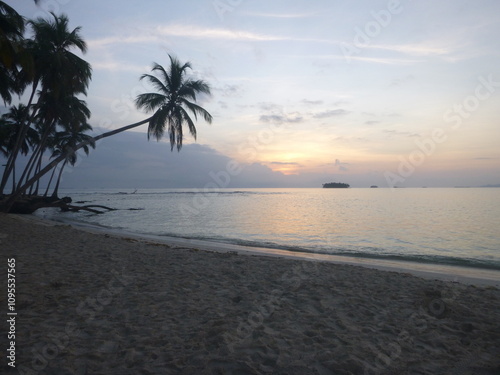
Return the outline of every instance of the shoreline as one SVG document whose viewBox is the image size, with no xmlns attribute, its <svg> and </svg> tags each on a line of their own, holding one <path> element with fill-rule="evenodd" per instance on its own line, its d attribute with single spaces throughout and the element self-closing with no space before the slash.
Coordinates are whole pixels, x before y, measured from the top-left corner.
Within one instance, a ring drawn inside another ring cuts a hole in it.
<svg viewBox="0 0 500 375">
<path fill-rule="evenodd" d="M 423 278 L 464 283 L 473 285 L 494 286 L 500 289 L 500 270 L 485 269 L 477 267 L 468 267 L 404 261 L 334 255 L 310 252 L 303 252 L 272 248 L 257 247 L 203 240 L 175 237 L 152 235 L 130 232 L 123 230 L 108 228 L 103 228 L 84 223 L 64 222 L 55 221 L 31 215 L 16 215 L 21 219 L 45 222 L 49 225 L 69 225 L 77 229 L 96 234 L 108 234 L 120 238 L 133 238 L 139 240 L 144 240 L 176 247 L 189 248 L 196 248 L 203 251 L 230 252 L 246 255 L 252 255 L 312 261 L 326 262 L 371 268 L 384 271 L 407 273 Z"/>
<path fill-rule="evenodd" d="M 0 214 L 0 253 L 3 262 L 10 258 L 16 258 L 16 324 L 15 353 L 16 369 L 9 367 L 2 356 L 0 368 L 7 375 L 20 373 L 53 374 L 234 374 L 414 374 L 425 375 L 448 374 L 496 374 L 500 368 L 500 290 L 492 286 L 440 281 L 435 278 L 423 278 L 404 273 L 322 261 L 306 261 L 292 257 L 255 255 L 219 248 L 202 250 L 189 241 L 168 244 L 101 231 L 95 233 L 68 225 L 36 219 Z M 6 323 L 0 325 L 0 349 L 9 349 Z M 6 301 L 6 289 L 2 288 L 0 301 Z"/>
</svg>

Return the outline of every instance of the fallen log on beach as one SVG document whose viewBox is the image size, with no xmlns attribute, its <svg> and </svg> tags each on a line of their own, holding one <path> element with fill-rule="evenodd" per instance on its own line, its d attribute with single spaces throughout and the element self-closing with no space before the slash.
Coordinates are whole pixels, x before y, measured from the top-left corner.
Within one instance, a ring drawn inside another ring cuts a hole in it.
<svg viewBox="0 0 500 375">
<path fill-rule="evenodd" d="M 80 206 L 72 205 L 72 199 L 69 197 L 58 198 L 58 197 L 31 196 L 23 197 L 14 202 L 8 213 L 21 214 L 31 214 L 41 208 L 59 208 L 64 212 L 72 212 L 87 211 L 96 214 L 102 214 L 111 211 L 116 211 L 118 209 L 100 205 L 90 205 Z M 139 210 L 141 209 L 129 208 L 129 210 Z M 5 201 L 0 201 L 0 209 L 2 204 Z"/>
<path fill-rule="evenodd" d="M 61 207 L 68 204 L 72 202 L 71 198 L 69 197 L 60 198 L 56 197 L 32 196 L 26 196 L 18 199 L 14 202 L 8 211 L 8 213 L 21 214 L 32 214 L 37 210 L 41 208 L 57 207 Z M 8 198 L 8 196 L 0 203 L 0 207 L 4 205 Z"/>
</svg>

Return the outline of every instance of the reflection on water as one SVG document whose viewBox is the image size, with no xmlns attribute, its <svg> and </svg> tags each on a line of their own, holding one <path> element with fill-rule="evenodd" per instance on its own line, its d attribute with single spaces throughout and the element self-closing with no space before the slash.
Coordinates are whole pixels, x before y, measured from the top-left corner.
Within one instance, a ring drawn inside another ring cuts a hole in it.
<svg viewBox="0 0 500 375">
<path fill-rule="evenodd" d="M 446 257 L 481 260 L 500 266 L 500 234 L 498 230 L 500 219 L 500 189 L 486 189 L 236 189 L 225 189 L 207 194 L 197 190 L 140 190 L 134 195 L 114 194 L 110 191 L 78 194 L 70 193 L 75 200 L 91 200 L 95 203 L 121 208 L 144 208 L 144 211 L 118 211 L 96 216 L 65 214 L 66 219 L 70 217 L 100 225 L 149 234 L 192 237 L 260 246 L 273 246 L 333 253 L 349 253 L 376 256 L 397 255 L 407 257 L 431 257 L 435 261 Z"/>
</svg>

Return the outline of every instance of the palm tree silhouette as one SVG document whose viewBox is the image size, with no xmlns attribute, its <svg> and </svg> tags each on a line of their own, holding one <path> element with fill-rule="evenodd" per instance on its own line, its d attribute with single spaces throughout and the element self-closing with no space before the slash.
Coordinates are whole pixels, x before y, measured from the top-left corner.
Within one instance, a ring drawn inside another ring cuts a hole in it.
<svg viewBox="0 0 500 375">
<path fill-rule="evenodd" d="M 78 27 L 70 31 L 68 17 L 64 15 L 58 16 L 51 12 L 52 19 L 39 18 L 29 23 L 34 32 L 34 39 L 25 41 L 25 47 L 31 54 L 33 63 L 30 69 L 22 69 L 19 75 L 19 80 L 23 81 L 24 86 L 31 82 L 32 88 L 27 107 L 34 110 L 19 125 L 21 129 L 15 145 L 9 156 L 0 185 L 0 194 L 1 194 L 14 167 L 22 143 L 35 116 L 40 114 L 40 105 L 32 105 L 35 94 L 39 85 L 41 86 L 39 102 L 47 101 L 49 96 L 56 102 L 63 98 L 80 94 L 86 94 L 86 90 L 90 81 L 92 71 L 90 65 L 71 51 L 76 48 L 85 54 L 87 48 L 86 43 L 80 35 L 80 28 Z M 46 146 L 42 144 L 42 149 Z"/>
<path fill-rule="evenodd" d="M 21 48 L 25 26 L 24 19 L 13 8 L 1 1 L 0 2 L 0 90 L 0 98 L 2 98 L 5 104 L 10 104 L 12 100 L 12 92 L 17 92 L 18 88 L 16 87 L 15 76 L 17 72 L 16 65 L 19 59 L 19 52 Z"/>
<path fill-rule="evenodd" d="M 67 151 L 75 148 L 78 144 L 84 142 L 89 144 L 82 147 L 82 148 L 87 156 L 90 151 L 90 147 L 95 149 L 95 142 L 93 142 L 93 137 L 85 133 L 92 130 L 92 127 L 86 123 L 81 124 L 77 122 L 68 127 L 68 129 L 56 133 L 53 138 L 51 143 L 51 147 L 53 150 L 52 157 L 56 157 L 67 153 L 68 157 L 64 160 L 59 172 L 54 190 L 51 197 L 58 197 L 58 191 L 63 171 L 68 162 L 72 166 L 74 166 L 77 160 L 77 153 L 73 152 L 67 152 Z M 47 195 L 52 179 L 57 169 L 58 168 L 54 168 L 53 173 L 47 187 L 45 195 Z"/>
<path fill-rule="evenodd" d="M 211 95 L 210 87 L 205 81 L 193 79 L 187 76 L 189 69 L 192 69 L 190 63 L 181 64 L 178 59 L 169 54 L 170 65 L 167 70 L 157 63 L 153 65 L 152 72 L 158 75 L 144 74 L 141 79 L 147 79 L 158 92 L 140 94 L 135 101 L 137 108 L 143 109 L 147 112 L 155 112 L 149 118 L 96 136 L 89 140 L 81 142 L 73 148 L 65 150 L 65 152 L 54 159 L 27 182 L 17 189 L 15 193 L 10 196 L 3 209 L 8 211 L 13 203 L 22 193 L 63 160 L 67 159 L 79 149 L 99 140 L 148 123 L 148 139 L 152 136 L 159 140 L 168 131 L 172 151 L 174 146 L 181 150 L 183 139 L 183 126 L 187 125 L 190 134 L 196 138 L 196 128 L 190 112 L 197 121 L 200 115 L 206 122 L 211 123 L 213 118 L 210 113 L 196 103 L 200 94 Z"/>
<path fill-rule="evenodd" d="M 182 125 L 187 124 L 190 133 L 196 140 L 196 129 L 193 120 L 189 117 L 188 109 L 194 116 L 196 120 L 200 114 L 206 122 L 211 123 L 212 117 L 205 109 L 194 103 L 199 93 L 210 95 L 210 89 L 207 83 L 201 80 L 194 80 L 186 77 L 186 71 L 192 67 L 189 62 L 182 65 L 175 57 L 169 55 L 170 61 L 170 66 L 168 72 L 160 65 L 156 63 L 153 65 L 152 72 L 159 72 L 160 78 L 150 74 L 143 74 L 140 79 L 147 79 L 159 92 L 141 94 L 136 99 L 136 106 L 149 112 L 156 111 L 149 121 L 148 132 L 148 137 L 153 136 L 159 141 L 163 136 L 166 129 L 170 137 L 171 149 L 176 145 L 178 150 L 182 147 L 183 133 Z"/>
<path fill-rule="evenodd" d="M 0 121 L 0 152 L 3 156 L 8 157 L 15 146 L 19 135 L 20 129 L 19 124 L 26 116 L 28 110 L 26 106 L 20 103 L 19 105 L 11 107 L 7 113 L 1 116 Z M 20 146 L 20 153 L 23 155 L 27 155 L 31 149 L 34 149 L 39 142 L 40 139 L 37 131 L 30 127 Z M 15 165 L 12 171 L 12 178 L 13 190 L 15 189 L 16 175 L 16 170 Z"/>
</svg>

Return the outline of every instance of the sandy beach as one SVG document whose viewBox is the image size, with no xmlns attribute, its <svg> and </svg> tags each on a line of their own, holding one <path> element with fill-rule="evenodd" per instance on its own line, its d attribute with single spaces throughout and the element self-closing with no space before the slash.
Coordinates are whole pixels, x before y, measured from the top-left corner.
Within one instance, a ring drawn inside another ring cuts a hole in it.
<svg viewBox="0 0 500 375">
<path fill-rule="evenodd" d="M 126 238 L 104 233 L 90 233 L 73 227 L 0 214 L 0 247 L 2 276 L 1 307 L 2 315 L 0 372 L 9 374 L 279 374 L 500 374 L 500 290 L 495 287 L 422 278 L 403 272 L 391 272 L 350 265 L 243 254 L 231 250 L 212 251 L 180 245 L 155 243 L 148 239 Z M 8 322 L 7 273 L 7 268 L 15 268 L 15 325 Z M 14 361 L 6 357 L 12 352 L 15 356 L 15 368 L 8 365 Z M 13 332 L 15 339 L 7 339 Z M 15 349 L 10 351 L 13 340 Z"/>
</svg>

